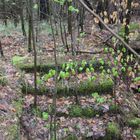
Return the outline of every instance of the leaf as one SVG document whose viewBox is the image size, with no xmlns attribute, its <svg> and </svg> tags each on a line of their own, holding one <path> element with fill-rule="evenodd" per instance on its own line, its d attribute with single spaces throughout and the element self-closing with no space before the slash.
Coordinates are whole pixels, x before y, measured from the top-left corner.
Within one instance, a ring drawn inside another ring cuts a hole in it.
<svg viewBox="0 0 140 140">
<path fill-rule="evenodd" d="M 99 24 L 97 23 L 99 23 L 99 19 L 98 18 L 94 18 L 95 23 Z"/>
<path fill-rule="evenodd" d="M 42 116 L 44 120 L 48 120 L 49 116 L 50 115 L 46 112 L 44 112 L 43 111 Z"/>
<path fill-rule="evenodd" d="M 69 6 L 68 10 L 72 12 L 77 12 L 78 14 L 79 10 L 78 9 L 72 6 Z"/>
<path fill-rule="evenodd" d="M 34 9 L 38 9 L 38 4 L 34 4 L 34 8 L 33 6 Z"/>
<path fill-rule="evenodd" d="M 95 93 L 92 93 L 92 97 L 97 98 L 99 97 L 99 95 L 96 91 Z"/>
<path fill-rule="evenodd" d="M 97 102 L 100 103 L 104 103 L 105 101 L 105 100 L 102 96 L 101 98 L 97 98 Z"/>
</svg>

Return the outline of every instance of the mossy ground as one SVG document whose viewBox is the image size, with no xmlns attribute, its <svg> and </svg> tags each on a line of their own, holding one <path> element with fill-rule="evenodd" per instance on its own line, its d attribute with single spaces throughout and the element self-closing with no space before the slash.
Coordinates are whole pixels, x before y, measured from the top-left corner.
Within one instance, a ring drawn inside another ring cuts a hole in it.
<svg viewBox="0 0 140 140">
<path fill-rule="evenodd" d="M 135 130 L 134 131 L 134 135 L 138 138 L 136 139 L 140 140 L 140 128 L 139 128 Z"/>
<path fill-rule="evenodd" d="M 113 122 L 109 122 L 106 129 L 106 135 L 104 139 L 106 140 L 110 140 L 119 139 L 120 137 L 120 133 L 121 135 L 120 130 L 120 128 L 118 124 L 119 123 Z"/>
<path fill-rule="evenodd" d="M 135 117 L 133 118 L 128 119 L 128 121 L 127 122 L 130 127 L 139 127 L 140 125 L 140 118 Z"/>
<path fill-rule="evenodd" d="M 98 92 L 99 94 L 112 93 L 113 89 L 113 82 L 111 78 L 107 80 L 106 81 L 104 77 L 104 81 L 102 78 L 101 82 L 99 81 L 93 81 L 87 80 L 83 82 L 81 82 L 77 85 L 72 82 L 69 81 L 69 87 L 65 85 L 64 84 L 63 86 L 61 81 L 58 83 L 57 94 L 58 97 L 63 96 L 74 96 L 76 94 L 76 90 L 77 90 L 77 94 L 80 95 L 89 95 L 94 92 Z M 35 94 L 40 95 L 46 95 L 51 92 L 49 91 L 53 90 L 48 88 L 50 87 L 42 86 L 38 87 L 37 91 L 35 91 L 35 90 L 31 85 L 23 83 L 22 90 L 23 93 L 28 94 L 28 93 L 31 94 L 37 93 Z"/>
</svg>

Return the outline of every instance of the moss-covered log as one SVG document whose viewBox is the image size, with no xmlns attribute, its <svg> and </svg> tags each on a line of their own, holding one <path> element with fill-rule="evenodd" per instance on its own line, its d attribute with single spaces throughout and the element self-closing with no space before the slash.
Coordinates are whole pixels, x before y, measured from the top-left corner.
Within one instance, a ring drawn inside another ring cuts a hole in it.
<svg viewBox="0 0 140 140">
<path fill-rule="evenodd" d="M 101 116 L 105 114 L 104 112 L 104 108 L 101 106 L 97 109 L 93 108 L 95 107 L 89 107 L 91 106 L 84 107 L 80 105 L 68 105 L 70 106 L 66 107 L 66 111 L 64 113 L 63 109 L 62 111 L 58 110 L 60 111 L 56 111 L 56 116 L 59 117 L 77 117 L 92 118 L 96 116 L 96 115 L 100 115 Z M 46 113 L 47 115 L 52 114 L 52 108 L 49 108 L 44 111 L 45 110 L 41 110 L 38 108 L 34 108 L 34 106 L 31 110 L 32 114 L 37 115 L 35 116 L 42 117 L 44 119 L 43 115 L 44 117 L 43 113 Z M 115 105 L 109 105 L 109 108 L 107 112 L 105 113 L 114 113 L 114 109 L 111 107 Z M 117 107 L 118 108 L 119 108 L 118 104 Z M 24 111 L 26 112 L 26 108 Z"/>
<path fill-rule="evenodd" d="M 13 65 L 17 66 L 18 68 L 28 73 L 34 72 L 34 67 L 33 60 L 31 58 L 27 58 L 23 59 L 22 57 L 20 58 L 19 56 L 18 60 L 19 58 L 18 62 L 16 57 L 16 60 L 13 60 Z M 83 72 L 84 71 L 90 66 L 91 66 L 97 71 L 101 71 L 101 67 L 105 69 L 107 69 L 109 66 L 103 62 L 102 64 L 102 62 L 98 60 L 86 59 L 87 63 L 83 69 L 82 71 L 80 70 L 79 69 L 80 66 L 81 68 L 82 62 L 83 61 L 79 60 L 74 63 L 77 63 L 78 67 L 77 68 L 78 72 Z M 37 63 L 37 71 L 42 73 L 46 73 L 49 72 L 50 69 L 55 69 L 55 64 L 53 58 L 48 57 L 47 59 L 46 57 L 46 62 L 43 58 L 42 61 Z M 63 64 L 71 63 L 63 57 L 64 58 L 59 57 L 61 58 L 58 58 L 58 69 L 59 71 L 62 70 Z M 39 57 L 38 60 L 40 60 Z M 14 57 L 13 59 L 15 59 Z"/>
<path fill-rule="evenodd" d="M 60 82 L 58 83 L 57 94 L 59 96 L 74 96 L 75 94 L 76 89 L 79 96 L 80 95 L 89 95 L 94 92 L 98 92 L 100 94 L 108 93 L 112 93 L 113 87 L 113 83 L 112 79 L 108 79 L 110 78 L 98 81 L 91 81 L 87 80 L 83 82 L 80 82 L 77 86 L 75 83 L 71 82 L 69 85 L 69 87 L 65 85 L 61 85 L 63 84 Z M 27 84 L 23 84 L 22 88 L 22 92 L 26 94 L 26 93 L 29 94 L 46 95 L 44 94 L 49 95 L 50 95 L 50 92 L 54 90 L 48 87 L 39 87 L 36 92 L 35 90 L 32 86 Z"/>
<path fill-rule="evenodd" d="M 53 64 L 48 64 L 50 63 L 46 64 L 48 63 L 44 64 L 38 64 L 37 67 L 37 71 L 40 72 L 45 73 L 49 72 L 50 69 L 55 69 L 55 65 Z M 32 64 L 22 64 L 18 66 L 20 69 L 28 73 L 31 72 L 35 71 L 34 70 L 34 65 Z M 101 71 L 100 67 L 103 66 L 104 69 L 106 69 L 109 67 L 105 64 L 103 65 L 98 61 L 94 61 L 96 62 L 91 62 L 93 68 L 97 71 Z M 58 64 L 58 69 L 59 71 L 62 70 L 62 65 L 64 64 Z M 86 70 L 86 68 L 88 68 L 90 64 L 89 62 L 88 65 L 87 63 L 85 67 L 82 71 L 82 72 Z M 81 65 L 79 61 L 78 67 L 82 66 Z M 81 72 L 79 70 L 78 68 L 78 72 Z"/>
<path fill-rule="evenodd" d="M 102 107 L 97 110 L 98 109 L 94 109 L 94 107 L 82 107 L 78 105 L 73 105 L 68 108 L 68 112 L 67 114 L 63 112 L 57 112 L 57 116 L 60 117 L 64 116 L 67 117 L 82 117 L 91 118 L 96 116 L 97 115 L 101 115 L 99 116 L 104 115 L 104 109 Z M 110 105 L 109 108 L 108 113 L 113 113 L 114 111 L 115 110 L 111 107 L 114 105 Z M 120 107 L 118 106 L 117 106 L 118 108 Z"/>
</svg>

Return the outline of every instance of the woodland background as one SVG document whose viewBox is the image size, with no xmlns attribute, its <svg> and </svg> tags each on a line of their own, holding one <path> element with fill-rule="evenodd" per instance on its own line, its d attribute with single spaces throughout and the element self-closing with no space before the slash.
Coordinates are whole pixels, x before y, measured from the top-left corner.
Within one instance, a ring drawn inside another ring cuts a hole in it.
<svg viewBox="0 0 140 140">
<path fill-rule="evenodd" d="M 0 140 L 140 140 L 140 54 L 140 0 L 0 0 L 0 94 Z"/>
</svg>

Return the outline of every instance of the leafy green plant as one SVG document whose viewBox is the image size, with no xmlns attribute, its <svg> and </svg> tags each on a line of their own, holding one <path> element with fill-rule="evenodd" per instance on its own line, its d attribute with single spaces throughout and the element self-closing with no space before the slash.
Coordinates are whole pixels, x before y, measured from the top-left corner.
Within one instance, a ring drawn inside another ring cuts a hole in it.
<svg viewBox="0 0 140 140">
<path fill-rule="evenodd" d="M 78 13 L 80 11 L 78 9 L 71 5 L 72 6 L 69 6 L 68 10 L 69 8 L 69 11 Z"/>
<path fill-rule="evenodd" d="M 20 98 L 19 99 L 12 102 L 12 104 L 14 107 L 18 115 L 21 115 L 22 113 L 23 100 L 24 99 Z"/>
<path fill-rule="evenodd" d="M 140 126 L 140 118 L 136 118 L 138 117 L 130 119 L 128 121 L 128 125 L 132 127 L 136 127 Z"/>
<path fill-rule="evenodd" d="M 41 80 L 48 81 L 48 79 L 54 77 L 56 73 L 56 70 L 51 69 L 50 71 L 49 69 L 49 73 L 44 75 L 45 76 L 42 76 Z"/>
<path fill-rule="evenodd" d="M 40 117 L 41 117 L 41 112 L 39 108 L 38 107 L 36 108 L 32 108 L 32 113 L 37 116 Z"/>
<path fill-rule="evenodd" d="M 25 61 L 27 57 L 25 56 L 23 57 L 19 56 L 15 56 L 12 58 L 12 62 L 14 66 L 20 65 L 19 64 L 24 62 Z"/>
<path fill-rule="evenodd" d="M 71 107 L 69 112 L 70 116 L 79 117 L 83 116 L 82 115 L 82 108 L 80 106 L 76 105 L 75 105 Z"/>
<path fill-rule="evenodd" d="M 112 104 L 112 106 L 111 104 L 109 108 L 110 112 L 117 112 L 115 111 L 119 110 L 119 106 L 115 104 Z"/>
<path fill-rule="evenodd" d="M 92 93 L 92 97 L 96 100 L 96 102 L 100 104 L 105 102 L 106 101 L 104 97 L 102 97 L 96 92 L 94 93 Z"/>
<path fill-rule="evenodd" d="M 140 128 L 139 128 L 135 130 L 134 131 L 134 135 L 137 136 L 138 140 L 140 139 Z"/>
<path fill-rule="evenodd" d="M 138 77 L 136 77 L 132 80 L 135 82 L 136 82 L 140 81 L 140 76 Z"/>
<path fill-rule="evenodd" d="M 43 112 L 42 115 L 42 117 L 44 120 L 48 120 L 49 116 L 48 112 Z"/>
<path fill-rule="evenodd" d="M 68 72 L 63 71 L 60 71 L 59 75 L 59 79 L 62 78 L 60 79 L 65 79 L 70 77 L 70 73 L 67 71 Z"/>
<path fill-rule="evenodd" d="M 98 113 L 91 107 L 86 107 L 82 109 L 82 115 L 85 117 L 92 117 L 96 115 Z"/>
<path fill-rule="evenodd" d="M 107 131 L 107 137 L 106 135 L 107 139 L 107 140 L 111 140 L 117 137 L 120 137 L 120 129 L 118 124 L 114 122 L 109 122 L 107 126 L 106 133 Z"/>
</svg>

